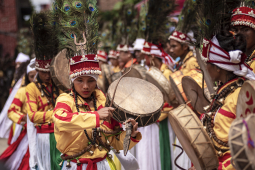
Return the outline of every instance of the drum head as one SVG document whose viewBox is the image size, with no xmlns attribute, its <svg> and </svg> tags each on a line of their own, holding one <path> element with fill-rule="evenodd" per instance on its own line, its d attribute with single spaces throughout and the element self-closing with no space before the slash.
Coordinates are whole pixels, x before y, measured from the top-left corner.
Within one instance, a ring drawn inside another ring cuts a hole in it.
<svg viewBox="0 0 255 170">
<path fill-rule="evenodd" d="M 251 114 L 255 113 L 255 81 L 245 81 L 245 82 L 242 87 L 239 94 L 238 99 L 236 110 L 236 116 L 237 118 L 242 117 L 246 117 L 250 114 Z"/>
<path fill-rule="evenodd" d="M 212 142 L 199 119 L 197 117 L 195 113 L 186 105 L 180 105 L 179 107 L 171 111 L 170 110 L 169 117 L 168 117 L 172 127 L 184 150 L 197 170 L 208 170 L 217 169 L 219 164 L 218 163 L 218 159 L 214 150 L 214 148 Z"/>
<path fill-rule="evenodd" d="M 66 49 L 63 50 L 57 54 L 57 56 L 52 60 L 50 68 L 50 71 L 52 79 L 57 87 L 63 91 L 68 92 L 70 91 L 71 87 L 71 82 L 69 76 L 70 69 L 69 65 L 69 61 L 66 57 Z"/>
<path fill-rule="evenodd" d="M 146 73 L 146 80 L 151 83 L 158 87 L 161 92 L 162 92 L 164 97 L 164 102 L 165 100 L 168 104 L 172 104 L 169 102 L 172 100 L 174 100 L 175 96 L 174 92 L 170 93 L 170 88 L 171 90 L 170 83 L 167 79 L 158 68 L 154 67 L 151 67 Z M 171 94 L 173 95 L 170 95 Z"/>
<path fill-rule="evenodd" d="M 113 103 L 114 106 L 119 109 L 137 117 L 143 117 L 147 116 L 149 117 L 159 112 L 163 106 L 164 101 L 163 100 L 163 96 L 160 90 L 154 85 L 144 80 L 137 78 L 127 77 L 123 77 L 125 78 L 122 78 L 118 85 Z M 110 86 L 107 93 L 110 100 L 111 102 L 112 100 L 115 88 L 119 80 L 115 80 Z M 145 126 L 145 122 L 144 124 L 138 122 L 140 127 L 141 126 Z M 154 120 L 153 123 L 157 121 L 158 120 Z M 129 117 L 124 118 L 127 120 L 128 118 Z M 122 120 L 120 121 L 124 121 L 126 120 Z"/>
<path fill-rule="evenodd" d="M 249 138 L 248 137 L 248 133 L 247 128 L 244 124 L 243 121 L 244 119 L 248 127 L 250 136 L 253 141 L 255 140 L 255 134 L 253 130 L 252 129 L 254 128 L 255 116 L 254 114 L 249 114 L 245 119 L 241 118 L 238 118 L 233 121 L 230 128 L 229 133 L 229 144 L 232 158 L 234 162 L 235 168 L 238 170 L 242 170 L 244 169 L 249 170 L 253 170 L 255 167 L 255 149 L 251 147 L 248 146 L 247 142 Z"/>
<path fill-rule="evenodd" d="M 189 101 L 191 101 L 191 104 L 194 109 L 195 110 L 201 113 L 203 113 L 205 112 L 203 108 L 204 107 L 210 104 L 210 103 L 204 96 L 203 92 L 201 88 L 194 79 L 188 76 L 186 76 L 182 78 L 182 81 L 183 89 Z"/>
<path fill-rule="evenodd" d="M 131 67 L 131 71 L 129 66 L 129 68 L 124 68 L 123 73 L 122 71 L 122 75 L 126 73 L 126 72 L 130 72 L 123 77 L 132 77 L 141 79 L 145 79 L 145 75 L 146 69 L 143 67 L 138 65 L 134 65 Z"/>
</svg>

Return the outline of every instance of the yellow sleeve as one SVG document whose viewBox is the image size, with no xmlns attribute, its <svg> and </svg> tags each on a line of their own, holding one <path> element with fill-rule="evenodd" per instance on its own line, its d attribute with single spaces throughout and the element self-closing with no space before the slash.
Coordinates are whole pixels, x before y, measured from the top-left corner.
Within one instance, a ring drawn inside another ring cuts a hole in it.
<svg viewBox="0 0 255 170">
<path fill-rule="evenodd" d="M 123 144 L 126 133 L 126 131 L 123 131 L 120 135 L 119 140 L 118 140 L 115 138 L 114 137 L 111 143 L 111 146 L 115 148 L 117 150 L 123 150 Z M 133 148 L 142 138 L 142 136 L 140 132 L 139 132 L 136 137 L 135 139 L 131 137 L 130 146 L 129 145 L 129 150 Z"/>
<path fill-rule="evenodd" d="M 167 79 L 169 82 L 169 77 L 173 72 L 171 70 L 167 69 L 163 72 L 163 74 Z"/>
<path fill-rule="evenodd" d="M 191 57 L 191 58 L 187 60 L 185 64 L 183 65 L 181 70 L 184 76 L 185 75 L 191 70 L 196 69 L 198 68 L 196 67 L 200 67 L 199 66 L 197 62 L 197 59 L 195 57 Z"/>
<path fill-rule="evenodd" d="M 238 96 L 241 88 L 237 88 L 232 94 L 228 95 L 224 102 L 223 106 L 219 109 L 215 116 L 214 123 L 214 131 L 217 138 L 225 142 L 229 141 L 228 140 L 228 136 L 230 127 L 232 123 L 236 117 L 236 108 Z M 224 147 L 220 145 L 216 142 L 214 142 L 217 147 L 224 148 Z"/>
<path fill-rule="evenodd" d="M 165 102 L 160 116 L 158 120 L 160 122 L 167 118 L 168 116 L 169 110 L 170 112 L 173 108 L 173 107 L 169 105 L 169 104 Z"/>
<path fill-rule="evenodd" d="M 98 114 L 99 113 L 95 111 L 85 112 L 77 112 L 75 108 L 74 110 L 75 104 L 73 98 L 69 94 L 63 93 L 58 97 L 54 111 L 53 116 L 53 121 L 56 129 L 57 128 L 61 133 L 61 131 L 68 132 L 77 131 L 81 131 L 86 129 L 90 129 L 98 127 L 100 127 L 100 119 Z M 76 112 L 73 111 L 75 110 Z"/>
<path fill-rule="evenodd" d="M 26 88 L 26 95 L 27 107 L 27 111 L 30 121 L 34 123 L 43 124 L 49 122 L 51 122 L 50 121 L 52 117 L 53 111 L 38 111 L 37 97 L 37 93 L 36 92 L 37 88 L 35 84 L 34 83 L 30 83 Z"/>
<path fill-rule="evenodd" d="M 250 66 L 252 68 L 254 73 L 255 73 L 255 60 L 253 60 Z"/>
<path fill-rule="evenodd" d="M 22 113 L 22 108 L 25 103 L 26 98 L 25 95 L 25 88 L 20 88 L 15 96 L 14 100 L 13 100 L 11 105 L 8 111 L 8 115 L 9 119 L 13 121 L 15 123 L 16 123 L 20 124 L 22 119 L 25 115 L 25 113 Z"/>
</svg>

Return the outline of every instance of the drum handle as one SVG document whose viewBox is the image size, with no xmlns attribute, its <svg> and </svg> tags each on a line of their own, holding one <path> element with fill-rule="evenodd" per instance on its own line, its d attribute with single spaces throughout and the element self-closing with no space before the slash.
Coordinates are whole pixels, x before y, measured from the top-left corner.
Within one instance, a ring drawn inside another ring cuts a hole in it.
<svg viewBox="0 0 255 170">
<path fill-rule="evenodd" d="M 120 77 L 117 83 L 114 91 L 112 100 L 110 106 L 111 107 L 112 107 L 115 96 L 118 85 L 123 77 L 128 74 L 131 70 L 131 68 L 133 64 L 133 57 L 132 59 L 132 63 L 129 70 L 124 74 Z"/>
<path fill-rule="evenodd" d="M 177 163 L 177 161 L 179 158 L 183 153 L 183 148 L 181 146 L 174 144 L 172 144 L 172 145 L 181 149 L 182 151 L 181 152 L 176 158 L 174 162 L 176 167 L 177 167 L 182 170 L 186 170 L 184 168 L 180 167 Z"/>
</svg>

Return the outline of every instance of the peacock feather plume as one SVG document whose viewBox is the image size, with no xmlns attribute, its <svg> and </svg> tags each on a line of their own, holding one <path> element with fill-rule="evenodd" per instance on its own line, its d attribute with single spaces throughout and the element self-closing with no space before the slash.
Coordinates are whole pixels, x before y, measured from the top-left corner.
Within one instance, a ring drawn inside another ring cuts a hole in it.
<svg viewBox="0 0 255 170">
<path fill-rule="evenodd" d="M 180 15 L 179 16 L 179 21 L 176 29 L 181 32 L 186 34 L 192 30 L 195 26 L 197 17 L 196 14 L 198 5 L 197 7 L 197 5 L 196 0 L 186 0 L 184 4 L 183 8 Z"/>
<path fill-rule="evenodd" d="M 30 32 L 29 28 L 23 28 L 19 30 L 17 41 L 17 49 L 19 53 L 21 52 L 30 56 L 32 52 L 32 39 L 31 30 Z"/>
<path fill-rule="evenodd" d="M 146 17 L 148 13 L 148 7 L 147 3 L 143 2 L 141 5 L 139 16 L 138 25 L 138 29 L 137 38 L 141 38 L 145 39 L 146 37 L 145 38 L 146 28 Z"/>
<path fill-rule="evenodd" d="M 57 25 L 59 45 L 59 50 L 67 49 L 67 57 L 70 58 L 76 55 L 81 55 L 82 53 L 89 54 L 96 54 L 97 50 L 98 42 L 99 38 L 98 31 L 99 26 L 97 21 L 98 11 L 96 4 L 98 0 L 55 0 L 53 7 L 54 9 L 54 15 L 56 19 Z M 82 49 L 77 46 L 78 42 L 83 44 Z"/>
<path fill-rule="evenodd" d="M 58 43 L 56 33 L 56 27 L 52 20 L 53 13 L 50 11 L 46 11 L 48 12 L 42 12 L 37 14 L 33 14 L 31 21 L 31 27 L 33 35 L 34 43 L 34 51 L 37 59 L 44 60 L 48 60 L 53 58 L 58 52 Z"/>
<path fill-rule="evenodd" d="M 197 2 L 197 15 L 198 35 L 197 42 L 200 43 L 202 42 L 203 38 L 211 39 L 213 35 L 217 34 L 217 33 L 225 27 L 230 24 L 230 20 L 232 12 L 233 9 L 239 6 L 240 6 L 240 0 L 196 0 Z"/>
<path fill-rule="evenodd" d="M 172 12 L 173 12 L 176 6 L 175 4 L 175 0 L 159 0 L 161 1 L 155 0 L 149 0 L 148 3 L 148 13 L 146 19 L 146 39 L 147 41 L 155 44 L 164 43 L 165 43 L 166 38 L 166 30 L 168 26 L 169 21 L 168 19 L 168 15 Z"/>
</svg>

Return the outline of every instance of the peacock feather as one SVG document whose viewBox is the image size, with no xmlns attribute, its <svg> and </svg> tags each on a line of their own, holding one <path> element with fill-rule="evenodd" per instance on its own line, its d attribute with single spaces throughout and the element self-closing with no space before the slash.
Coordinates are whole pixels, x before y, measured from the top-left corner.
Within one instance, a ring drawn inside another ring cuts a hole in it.
<svg viewBox="0 0 255 170">
<path fill-rule="evenodd" d="M 164 43 L 165 43 L 166 35 L 165 35 L 168 24 L 169 23 L 168 16 L 171 12 L 173 12 L 176 6 L 175 4 L 175 0 L 159 0 L 161 1 L 155 0 L 149 0 L 148 3 L 148 13 L 146 19 L 146 39 L 147 41 L 155 44 Z"/>
<path fill-rule="evenodd" d="M 214 35 L 224 28 L 226 26 L 230 24 L 230 19 L 232 12 L 233 9 L 239 6 L 240 6 L 240 0 L 196 0 L 197 2 L 197 15 L 198 35 L 197 42 L 200 43 L 202 42 L 203 38 L 211 39 L 213 35 Z"/>
<path fill-rule="evenodd" d="M 97 50 L 99 36 L 98 33 L 98 24 L 97 20 L 98 12 L 97 5 L 96 7 L 97 0 L 55 0 L 53 7 L 55 16 L 57 23 L 58 36 L 59 44 L 59 50 L 67 49 L 67 57 L 70 58 L 76 55 L 81 55 L 82 53 L 89 54 L 96 54 Z M 83 50 L 77 46 L 77 43 L 86 43 L 82 46 Z"/>
<path fill-rule="evenodd" d="M 32 51 L 32 38 L 30 30 L 27 28 L 23 28 L 19 30 L 17 41 L 17 49 L 19 53 L 21 52 L 28 55 L 31 55 Z"/>
<path fill-rule="evenodd" d="M 146 25 L 146 18 L 148 11 L 148 7 L 147 2 L 146 4 L 145 2 L 141 4 L 140 12 L 139 14 L 138 29 L 138 33 L 137 37 L 140 38 L 141 38 L 145 39 Z"/>
<path fill-rule="evenodd" d="M 31 28 L 33 33 L 34 45 L 34 51 L 37 59 L 44 60 L 48 60 L 53 58 L 58 52 L 58 43 L 56 33 L 55 25 L 52 21 L 52 18 L 53 14 L 50 10 L 46 12 L 42 12 L 37 14 L 33 14 L 31 21 Z"/>
<path fill-rule="evenodd" d="M 196 0 L 186 0 L 184 4 L 183 8 L 180 15 L 179 16 L 179 21 L 176 29 L 181 32 L 186 34 L 190 31 L 195 27 L 197 16 L 196 18 L 197 6 Z"/>
</svg>

